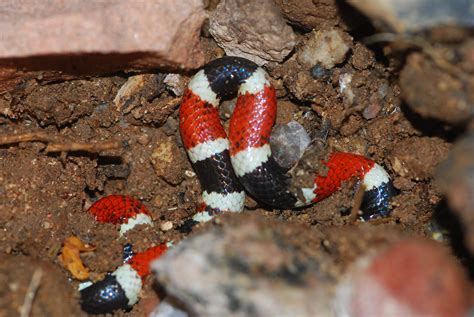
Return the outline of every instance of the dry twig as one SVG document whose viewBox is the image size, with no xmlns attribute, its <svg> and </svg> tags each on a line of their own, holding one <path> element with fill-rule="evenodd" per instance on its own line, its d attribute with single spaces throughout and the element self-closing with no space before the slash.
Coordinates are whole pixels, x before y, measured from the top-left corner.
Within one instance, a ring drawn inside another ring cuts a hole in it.
<svg viewBox="0 0 474 317">
<path fill-rule="evenodd" d="M 112 141 L 108 141 L 89 143 L 78 143 L 74 142 L 66 143 L 52 143 L 47 146 L 45 150 L 47 153 L 56 152 L 69 152 L 78 151 L 91 152 L 95 153 L 108 150 L 117 150 L 122 148 L 122 142 L 114 140 Z"/>
<path fill-rule="evenodd" d="M 365 186 L 361 184 L 358 189 L 354 197 L 353 205 L 351 211 L 351 217 L 350 221 L 352 222 L 356 222 L 358 218 L 359 214 L 359 211 L 362 204 L 363 198 L 366 188 Z"/>
<path fill-rule="evenodd" d="M 95 153 L 108 150 L 118 150 L 122 148 L 122 142 L 115 140 L 82 143 L 62 141 L 63 142 L 58 142 L 59 138 L 48 134 L 44 132 L 39 131 L 37 132 L 33 132 L 0 136 L 0 145 L 5 145 L 26 142 L 42 142 L 48 144 L 45 150 L 46 153 L 61 152 L 65 152 L 82 151 Z"/>
<path fill-rule="evenodd" d="M 51 137 L 46 133 L 44 132 L 28 132 L 30 133 L 26 133 L 9 135 L 0 136 L 0 145 L 4 145 L 17 143 L 24 142 L 33 142 L 38 141 L 43 142 L 47 142 L 51 141 Z"/>
<path fill-rule="evenodd" d="M 44 272 L 40 269 L 42 268 L 37 268 L 34 272 L 27 290 L 22 307 L 20 309 L 20 317 L 28 317 L 30 314 L 34 298 L 39 287 L 43 273 Z"/>
</svg>

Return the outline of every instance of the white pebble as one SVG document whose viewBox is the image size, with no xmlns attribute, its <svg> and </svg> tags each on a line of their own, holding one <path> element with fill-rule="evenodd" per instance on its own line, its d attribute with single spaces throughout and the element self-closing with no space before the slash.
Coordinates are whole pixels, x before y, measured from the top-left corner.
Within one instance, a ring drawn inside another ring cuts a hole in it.
<svg viewBox="0 0 474 317">
<path fill-rule="evenodd" d="M 161 222 L 160 229 L 163 231 L 168 231 L 172 229 L 173 227 L 173 223 L 171 221 L 167 221 L 162 223 Z"/>
</svg>

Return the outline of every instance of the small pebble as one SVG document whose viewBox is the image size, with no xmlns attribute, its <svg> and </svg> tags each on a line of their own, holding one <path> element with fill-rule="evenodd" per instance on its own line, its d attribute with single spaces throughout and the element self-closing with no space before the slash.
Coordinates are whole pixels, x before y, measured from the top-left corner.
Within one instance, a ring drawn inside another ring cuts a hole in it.
<svg viewBox="0 0 474 317">
<path fill-rule="evenodd" d="M 170 116 L 168 118 L 163 126 L 163 130 L 165 134 L 169 136 L 174 135 L 178 130 L 179 126 L 179 122 L 174 118 Z M 180 140 L 179 138 L 178 141 Z"/>
<path fill-rule="evenodd" d="M 336 65 L 341 63 L 345 60 L 346 56 L 352 45 L 352 37 L 348 34 L 338 29 L 332 29 L 313 31 L 303 47 L 298 51 L 297 56 L 299 63 L 310 66 L 320 65 L 323 69 L 331 69 Z"/>
<path fill-rule="evenodd" d="M 173 222 L 169 221 L 167 221 L 160 224 L 160 230 L 164 231 L 168 231 L 172 229 L 173 227 Z"/>
<path fill-rule="evenodd" d="M 311 76 L 315 79 L 321 79 L 329 77 L 331 75 L 331 71 L 327 69 L 325 69 L 322 65 L 318 63 L 318 64 L 311 68 L 310 71 Z"/>
<path fill-rule="evenodd" d="M 149 144 L 150 140 L 150 136 L 149 135 L 144 133 L 139 136 L 138 135 L 137 142 L 140 144 L 145 146 Z"/>
<path fill-rule="evenodd" d="M 176 96 L 182 96 L 186 87 L 187 83 L 187 82 L 183 76 L 179 74 L 175 74 L 171 73 L 169 75 L 168 73 L 164 79 L 164 82 L 167 88 L 173 92 Z"/>
<path fill-rule="evenodd" d="M 185 176 L 189 178 L 194 178 L 196 175 L 196 173 L 190 170 L 186 170 L 185 172 Z"/>
<path fill-rule="evenodd" d="M 344 73 L 346 74 L 342 74 L 339 78 L 339 87 L 340 93 L 342 93 L 346 98 L 350 105 L 354 102 L 355 95 L 352 89 L 352 85 L 351 84 L 353 75 L 349 73 Z"/>
<path fill-rule="evenodd" d="M 270 137 L 270 143 L 273 155 L 278 164 L 282 167 L 289 168 L 297 162 L 302 156 L 304 152 L 309 145 L 311 140 L 308 134 L 302 125 L 295 121 L 292 121 L 287 124 L 279 125 L 275 126 Z"/>
<path fill-rule="evenodd" d="M 183 180 L 185 156 L 181 152 L 173 137 L 166 137 L 158 139 L 150 157 L 153 167 L 157 175 L 168 183 L 175 185 L 179 184 Z"/>
</svg>

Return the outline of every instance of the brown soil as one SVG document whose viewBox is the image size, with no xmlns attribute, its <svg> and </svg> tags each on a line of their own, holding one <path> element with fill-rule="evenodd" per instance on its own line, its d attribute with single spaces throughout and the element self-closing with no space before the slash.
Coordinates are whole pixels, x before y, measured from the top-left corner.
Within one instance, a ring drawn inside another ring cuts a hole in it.
<svg viewBox="0 0 474 317">
<path fill-rule="evenodd" d="M 68 236 L 77 235 L 85 242 L 97 245 L 97 251 L 82 256 L 94 280 L 113 270 L 121 263 L 122 245 L 132 240 L 135 250 L 140 251 L 151 245 L 173 240 L 176 244 L 190 234 L 186 222 L 193 213 L 200 196 L 200 186 L 181 143 L 177 123 L 178 99 L 159 82 L 158 94 L 151 95 L 146 90 L 143 97 L 134 99 L 135 105 L 119 112 L 114 102 L 118 89 L 128 80 L 124 74 L 109 77 L 100 77 L 46 84 L 33 80 L 0 97 L 0 134 L 4 136 L 32 132 L 41 132 L 64 143 L 118 140 L 124 144 L 122 149 L 90 153 L 86 151 L 46 153 L 46 141 L 19 142 L 0 145 L 0 253 L 5 257 L 17 256 L 28 268 L 12 270 L 8 260 L 0 260 L 0 278 L 20 284 L 10 300 L 0 300 L 0 316 L 11 315 L 20 304 L 29 280 L 25 280 L 25 273 L 43 265 L 50 267 L 40 282 L 40 289 L 50 288 L 47 279 L 65 280 L 72 277 L 60 264 L 57 257 L 62 243 Z M 400 57 L 383 56 L 383 62 L 367 47 L 356 41 L 346 63 L 335 68 L 328 78 L 315 79 L 294 58 L 269 68 L 269 72 L 278 86 L 281 105 L 278 123 L 296 120 L 306 127 L 313 138 L 318 139 L 325 124 L 329 123 L 328 137 L 322 139 L 325 149 L 365 154 L 386 167 L 400 193 L 393 201 L 393 214 L 389 218 L 367 224 L 356 220 L 348 213 L 353 203 L 354 193 L 350 185 L 316 205 L 298 210 L 263 210 L 249 200 L 248 206 L 267 217 L 304 224 L 325 233 L 323 248 L 333 254 L 342 268 L 352 262 L 362 250 L 405 232 L 430 237 L 440 233 L 433 224 L 435 215 L 445 206 L 432 178 L 437 165 L 447 157 L 455 132 L 443 130 L 411 112 L 402 102 L 398 78 Z M 118 239 L 117 226 L 97 223 L 85 212 L 93 200 L 111 194 L 127 194 L 140 199 L 149 207 L 155 221 L 154 228 L 138 228 L 124 238 Z M 40 308 L 54 306 L 65 315 L 76 313 L 77 295 L 57 304 L 55 294 L 48 298 L 40 291 L 34 305 L 33 315 L 54 314 Z M 354 100 L 350 101 L 337 90 L 337 77 L 346 72 L 353 73 L 352 83 Z M 142 301 L 130 312 L 116 315 L 142 316 L 155 299 L 149 281 Z M 160 224 L 169 221 L 173 223 L 172 230 L 160 231 Z M 218 50 L 213 43 L 206 48 L 210 59 Z M 63 288 L 74 291 L 78 282 L 71 281 L 68 288 L 61 284 Z M 442 231 L 445 243 L 449 245 L 450 232 Z M 191 234 L 206 229 L 207 224 L 195 227 Z M 424 63 L 418 71 L 429 71 L 430 63 Z M 409 99 L 416 98 L 416 91 L 412 90 Z M 319 25 L 321 18 L 315 19 L 314 23 Z"/>
</svg>

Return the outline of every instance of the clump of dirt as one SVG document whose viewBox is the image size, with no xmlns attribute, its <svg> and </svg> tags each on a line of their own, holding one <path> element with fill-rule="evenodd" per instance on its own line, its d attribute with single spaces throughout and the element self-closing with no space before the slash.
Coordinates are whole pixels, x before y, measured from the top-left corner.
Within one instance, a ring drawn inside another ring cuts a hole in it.
<svg viewBox="0 0 474 317">
<path fill-rule="evenodd" d="M 57 281 L 72 277 L 60 264 L 57 257 L 63 240 L 75 234 L 85 242 L 95 245 L 98 249 L 82 256 L 94 279 L 99 279 L 122 263 L 123 245 L 132 241 L 136 252 L 170 240 L 176 243 L 190 235 L 220 224 L 220 219 L 213 223 L 191 227 L 190 220 L 200 199 L 200 185 L 183 148 L 178 128 L 179 96 L 167 89 L 163 74 L 137 75 L 148 84 L 135 86 L 129 96 L 123 93 L 116 99 L 121 87 L 135 75 L 121 74 L 45 84 L 31 80 L 17 89 L 0 96 L 0 132 L 3 137 L 40 133 L 48 138 L 0 142 L 0 252 L 6 260 L 0 262 L 0 277 L 4 280 L 20 282 L 22 289 L 26 282 L 24 270 L 11 270 L 12 258 L 25 260 L 25 268 L 46 262 L 57 269 L 48 271 Z M 280 105 L 277 122 L 284 123 L 294 120 L 304 126 L 313 140 L 313 151 L 317 150 L 303 169 L 314 169 L 324 172 L 320 161 L 333 151 L 344 151 L 368 156 L 386 168 L 399 192 L 392 202 L 392 216 L 364 224 L 350 216 L 350 210 L 354 203 L 354 183 L 346 183 L 340 191 L 315 205 L 295 210 L 267 210 L 249 199 L 246 204 L 248 209 L 268 219 L 276 219 L 306 225 L 305 229 L 322 236 L 313 252 L 324 250 L 340 264 L 342 271 L 364 251 L 411 234 L 432 237 L 425 229 L 432 223 L 434 214 L 444 207 L 442 196 L 432 180 L 437 167 L 448 155 L 454 139 L 463 128 L 449 130 L 432 125 L 406 107 L 402 98 L 401 86 L 405 88 L 403 94 L 419 113 L 427 116 L 426 100 L 418 100 L 419 87 L 424 87 L 430 82 L 411 85 L 421 73 L 426 79 L 441 72 L 421 52 L 407 60 L 409 66 L 399 80 L 399 66 L 404 60 L 397 55 L 384 55 L 362 43 L 334 10 L 334 5 L 322 6 L 329 17 L 300 15 L 292 9 L 293 1 L 282 11 L 296 25 L 300 41 L 294 53 L 282 63 L 266 65 L 277 89 Z M 86 211 L 94 200 L 110 194 L 125 194 L 138 198 L 149 208 L 155 223 L 153 227 L 140 226 L 119 239 L 118 226 L 98 223 Z M 301 45 L 311 36 L 308 30 L 315 26 L 341 31 L 348 50 L 336 64 L 328 69 L 302 63 L 297 57 Z M 57 141 L 89 143 L 118 140 L 122 148 L 96 152 L 86 150 L 55 152 L 45 151 L 50 138 Z M 71 296 L 57 305 L 54 298 L 41 294 L 32 312 L 38 317 L 41 313 L 56 314 L 41 308 L 57 306 L 62 315 L 75 315 L 77 299 Z M 437 98 L 442 91 L 433 92 L 437 104 L 445 104 L 445 99 L 455 99 L 448 109 L 454 109 L 469 97 L 457 78 L 453 83 L 444 85 L 447 98 Z M 151 309 L 147 306 L 158 301 L 148 281 L 143 292 L 149 297 L 123 316 L 140 316 Z M 208 60 L 223 54 L 222 50 L 203 32 L 203 40 Z M 469 110 L 460 113 L 442 112 L 451 122 L 464 122 Z M 8 301 L 0 301 L 0 312 L 11 312 L 19 297 Z M 285 236 L 299 239 L 298 225 L 294 225 Z M 230 221 L 246 222 L 245 216 L 231 220 L 224 218 L 224 225 Z M 311 174 L 298 184 L 312 182 Z M 444 241 L 448 246 L 452 235 L 448 232 Z M 74 290 L 78 283 L 74 280 L 68 290 Z M 275 222 L 269 221 L 269 226 L 282 226 Z M 306 1 L 305 10 L 314 5 Z M 68 288 L 62 280 L 60 288 Z M 470 248 L 474 245 L 471 233 Z M 466 252 L 461 257 L 470 257 Z"/>
</svg>

